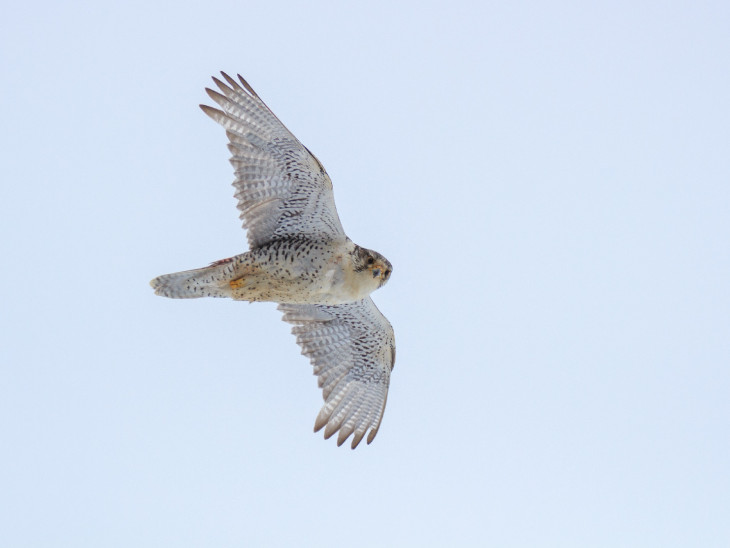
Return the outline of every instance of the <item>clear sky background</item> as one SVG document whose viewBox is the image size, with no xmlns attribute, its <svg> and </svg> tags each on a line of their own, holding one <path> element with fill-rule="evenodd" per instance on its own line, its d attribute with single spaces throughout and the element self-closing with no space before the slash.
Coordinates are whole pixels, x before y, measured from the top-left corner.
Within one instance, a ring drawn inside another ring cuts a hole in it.
<svg viewBox="0 0 730 548">
<path fill-rule="evenodd" d="M 729 546 L 730 527 L 730 3 L 716 2 L 165 2 L 9 2 L 0 23 L 2 302 L 0 341 L 0 534 L 6 547 L 386 546 L 614 547 Z M 216 300 L 176 301 L 155 297 L 147 282 L 158 274 L 196 267 L 242 252 L 247 244 L 237 216 L 225 134 L 197 108 L 217 71 L 241 72 L 287 126 L 321 159 L 333 180 L 340 217 L 352 240 L 381 252 L 395 265 L 392 279 L 373 296 L 396 330 L 398 357 L 382 428 L 373 444 L 352 451 L 311 432 L 322 398 L 312 371 L 273 305 Z"/>
</svg>

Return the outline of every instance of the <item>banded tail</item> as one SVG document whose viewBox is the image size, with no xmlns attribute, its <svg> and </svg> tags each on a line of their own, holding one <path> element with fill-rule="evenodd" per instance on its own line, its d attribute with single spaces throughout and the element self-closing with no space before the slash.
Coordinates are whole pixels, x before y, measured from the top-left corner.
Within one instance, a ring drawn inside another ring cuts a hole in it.
<svg viewBox="0 0 730 548">
<path fill-rule="evenodd" d="M 230 297 L 232 296 L 232 290 L 229 282 L 233 278 L 234 260 L 230 258 L 217 261 L 207 267 L 158 276 L 149 283 L 157 295 L 172 298 Z"/>
</svg>

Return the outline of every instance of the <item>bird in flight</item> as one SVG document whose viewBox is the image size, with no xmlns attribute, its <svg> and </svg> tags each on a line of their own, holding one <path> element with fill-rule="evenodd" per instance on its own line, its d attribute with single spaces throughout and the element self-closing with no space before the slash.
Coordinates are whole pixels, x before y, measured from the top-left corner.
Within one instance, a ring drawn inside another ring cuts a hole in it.
<svg viewBox="0 0 730 548">
<path fill-rule="evenodd" d="M 355 449 L 367 432 L 367 444 L 371 443 L 378 431 L 385 408 L 391 372 L 395 361 L 395 341 L 392 327 L 370 298 L 370 293 L 384 285 L 392 273 L 391 263 L 380 254 L 353 243 L 344 232 L 336 210 L 331 180 L 319 160 L 286 128 L 239 74 L 237 81 L 225 73 L 220 73 L 225 81 L 212 77 L 219 91 L 205 88 L 207 93 L 220 109 L 199 105 L 206 114 L 225 128 L 235 174 L 235 194 L 250 248 L 247 252 L 214 262 L 207 267 L 159 276 L 150 282 L 157 295 L 172 298 L 227 297 L 235 300 L 278 302 L 284 321 L 293 324 L 292 332 L 304 355 L 309 358 L 323 392 L 324 404 L 315 421 L 314 432 L 323 428 L 326 440 L 339 431 L 336 444 L 341 445 L 352 435 L 351 447 Z"/>
</svg>

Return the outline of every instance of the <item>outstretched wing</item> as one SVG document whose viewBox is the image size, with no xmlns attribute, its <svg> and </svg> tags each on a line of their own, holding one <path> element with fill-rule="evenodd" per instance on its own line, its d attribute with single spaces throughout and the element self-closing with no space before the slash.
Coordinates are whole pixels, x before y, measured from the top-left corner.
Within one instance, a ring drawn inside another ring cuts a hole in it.
<svg viewBox="0 0 730 548">
<path fill-rule="evenodd" d="M 345 234 L 336 211 L 331 180 L 321 164 L 284 126 L 239 74 L 240 84 L 225 73 L 221 73 L 229 85 L 214 77 L 214 81 L 222 93 L 206 88 L 207 93 L 223 110 L 201 105 L 203 111 L 226 129 L 236 177 L 234 184 L 243 226 L 247 231 L 250 246 L 254 248 L 273 240 L 296 236 L 322 240 L 343 239 Z"/>
<path fill-rule="evenodd" d="M 315 432 L 325 427 L 324 435 L 326 439 L 339 430 L 337 442 L 339 447 L 354 432 L 351 448 L 356 448 L 369 428 L 367 443 L 371 443 L 378 431 L 385 407 L 391 372 L 395 361 L 395 341 L 392 326 L 369 297 L 359 301 L 338 305 L 280 304 L 278 308 L 284 313 L 283 320 L 295 325 L 292 331 L 302 349 L 302 354 L 309 357 L 323 392 L 325 403 L 317 416 L 314 428 Z"/>
</svg>

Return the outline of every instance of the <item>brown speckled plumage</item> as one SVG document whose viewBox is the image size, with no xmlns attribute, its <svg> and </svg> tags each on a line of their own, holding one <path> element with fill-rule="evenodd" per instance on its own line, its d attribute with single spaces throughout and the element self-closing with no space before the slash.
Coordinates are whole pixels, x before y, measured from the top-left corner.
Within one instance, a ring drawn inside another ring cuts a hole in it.
<svg viewBox="0 0 730 548">
<path fill-rule="evenodd" d="M 358 246 L 347 238 L 336 212 L 331 181 L 320 162 L 287 130 L 239 74 L 239 82 L 222 72 L 226 83 L 214 77 L 220 92 L 207 89 L 208 94 L 223 110 L 201 105 L 203 111 L 226 129 L 236 177 L 234 185 L 244 227 L 247 231 L 250 251 L 215 262 L 208 267 L 159 276 L 150 282 L 156 294 L 172 298 L 226 297 L 237 300 L 278 302 L 285 321 L 295 324 L 293 331 L 304 354 L 309 357 L 322 388 L 325 403 L 316 420 L 315 432 L 324 427 L 326 439 L 339 431 L 338 446 L 353 434 L 352 449 L 357 446 L 368 430 L 367 443 L 371 442 L 379 428 L 386 402 L 390 376 L 395 359 L 395 345 L 392 327 L 370 299 L 369 294 L 386 283 L 392 271 L 392 265 L 379 253 Z"/>
</svg>

